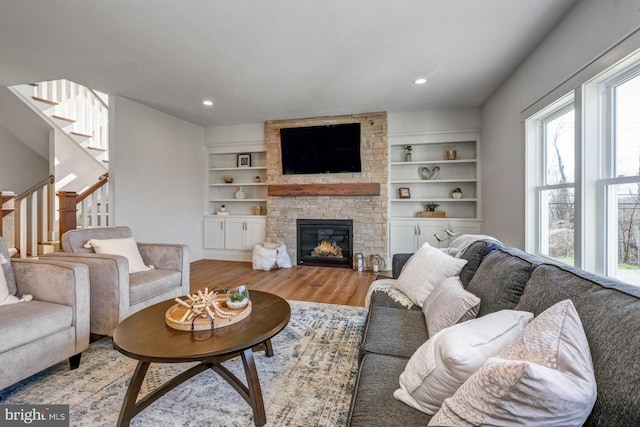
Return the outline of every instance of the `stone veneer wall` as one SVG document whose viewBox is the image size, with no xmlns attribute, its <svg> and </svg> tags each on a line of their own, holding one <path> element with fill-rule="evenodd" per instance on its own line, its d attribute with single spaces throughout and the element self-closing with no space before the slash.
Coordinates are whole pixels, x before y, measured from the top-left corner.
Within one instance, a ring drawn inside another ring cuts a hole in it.
<svg viewBox="0 0 640 427">
<path fill-rule="evenodd" d="M 353 219 L 353 253 L 361 252 L 366 256 L 377 253 L 387 258 L 388 239 L 387 224 L 388 190 L 387 182 L 388 167 L 387 116 L 385 112 L 274 121 L 267 121 L 265 125 L 265 143 L 267 155 L 267 185 L 280 184 L 345 183 L 380 183 L 380 196 L 269 196 L 267 200 L 266 240 L 285 242 L 294 263 L 296 263 L 296 219 Z M 356 173 L 292 175 L 282 175 L 280 143 L 280 129 L 285 128 L 350 123 L 361 122 L 361 149 L 362 173 Z"/>
</svg>

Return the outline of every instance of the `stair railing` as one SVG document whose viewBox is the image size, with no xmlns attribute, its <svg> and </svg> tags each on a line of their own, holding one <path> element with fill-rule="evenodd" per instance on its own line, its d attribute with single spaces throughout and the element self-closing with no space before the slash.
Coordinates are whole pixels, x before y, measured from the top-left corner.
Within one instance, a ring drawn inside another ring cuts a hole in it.
<svg viewBox="0 0 640 427">
<path fill-rule="evenodd" d="M 29 256 L 37 256 L 39 252 L 38 244 L 53 240 L 55 224 L 55 199 L 54 176 L 52 175 L 45 179 L 15 197 L 14 204 L 15 208 L 14 229 L 13 243 L 19 252 L 21 258 L 25 258 Z"/>
<path fill-rule="evenodd" d="M 66 231 L 78 228 L 105 227 L 110 225 L 109 214 L 109 202 L 108 186 L 104 185 L 108 183 L 108 173 L 99 177 L 97 182 L 79 194 L 72 191 L 58 191 L 58 197 L 60 218 L 59 221 L 59 233 L 61 237 Z"/>
</svg>

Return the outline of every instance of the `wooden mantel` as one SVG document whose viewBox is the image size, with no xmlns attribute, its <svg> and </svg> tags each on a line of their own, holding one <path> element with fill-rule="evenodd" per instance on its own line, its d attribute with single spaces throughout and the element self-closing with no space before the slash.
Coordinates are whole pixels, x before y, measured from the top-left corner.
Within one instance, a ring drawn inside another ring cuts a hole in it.
<svg viewBox="0 0 640 427">
<path fill-rule="evenodd" d="M 290 184 L 268 185 L 267 192 L 269 196 L 358 196 L 375 196 L 380 195 L 380 183 L 341 183 L 331 184 L 321 183 L 319 184 Z"/>
</svg>

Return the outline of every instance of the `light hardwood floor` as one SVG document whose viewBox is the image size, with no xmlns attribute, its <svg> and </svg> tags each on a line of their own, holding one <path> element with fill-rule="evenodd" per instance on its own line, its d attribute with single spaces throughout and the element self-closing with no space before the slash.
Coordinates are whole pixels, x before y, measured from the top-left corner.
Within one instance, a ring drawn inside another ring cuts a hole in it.
<svg viewBox="0 0 640 427">
<path fill-rule="evenodd" d="M 307 266 L 295 266 L 290 269 L 281 269 L 269 271 L 252 270 L 252 263 L 243 262 L 212 260 L 201 260 L 191 263 L 191 292 L 206 288 L 222 287 L 226 288 L 246 283 L 250 290 L 260 290 L 270 292 L 290 300 L 295 300 L 358 306 L 363 306 L 367 290 L 370 284 L 377 277 L 368 271 L 358 272 L 351 269 Z"/>
</svg>

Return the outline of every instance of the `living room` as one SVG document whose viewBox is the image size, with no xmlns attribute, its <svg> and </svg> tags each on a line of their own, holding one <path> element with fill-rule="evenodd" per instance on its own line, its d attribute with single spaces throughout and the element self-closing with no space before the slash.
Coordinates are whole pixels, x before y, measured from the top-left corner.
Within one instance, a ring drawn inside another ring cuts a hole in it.
<svg viewBox="0 0 640 427">
<path fill-rule="evenodd" d="M 506 245 L 528 250 L 531 244 L 528 218 L 527 155 L 524 124 L 530 113 L 578 88 L 584 72 L 603 70 L 630 55 L 640 47 L 640 4 L 635 0 L 604 2 L 596 0 L 565 1 L 556 10 L 559 19 L 509 70 L 493 87 L 490 94 L 479 93 L 469 104 L 396 109 L 344 110 L 340 108 L 307 110 L 298 104 L 290 107 L 303 113 L 299 116 L 277 110 L 262 119 L 244 118 L 240 114 L 219 125 L 201 125 L 156 107 L 153 101 L 144 103 L 136 100 L 135 92 L 114 92 L 110 98 L 111 147 L 109 173 L 113 199 L 111 207 L 116 224 L 130 225 L 139 241 L 173 242 L 188 244 L 193 262 L 208 257 L 203 244 L 203 216 L 213 213 L 207 204 L 207 150 L 210 146 L 236 144 L 240 147 L 265 142 L 265 121 L 386 112 L 388 138 L 413 133 L 476 130 L 480 133 L 481 146 L 480 150 L 482 207 L 483 234 L 494 236 Z M 37 70 L 25 74 L 29 80 L 40 80 L 75 77 L 73 72 L 59 75 L 61 69 L 45 73 Z M 140 68 L 140 75 L 153 74 L 157 63 L 141 64 L 134 61 L 120 66 Z M 163 89 L 183 99 L 179 82 L 168 82 Z M 4 87 L 17 83 L 15 73 L 0 74 L 0 82 Z M 0 169 L 21 173 L 4 154 L 0 160 Z M 49 164 L 25 160 L 26 170 L 34 163 L 44 176 L 49 175 Z M 225 105 L 221 99 L 213 110 L 197 111 L 193 117 L 213 114 Z M 261 79 L 259 72 L 244 71 L 243 79 Z M 216 74 L 214 69 L 200 69 L 198 75 Z M 402 76 L 412 86 L 417 74 Z M 197 105 L 202 93 L 188 93 Z M 317 87 L 308 97 L 323 98 Z M 506 40 L 515 50 L 520 40 Z M 485 69 L 492 64 L 477 62 L 476 67 Z M 0 52 L 10 53 L 10 40 Z M 381 90 L 390 101 L 396 94 Z M 6 144 L 4 133 L 0 133 L 0 143 Z M 273 93 L 273 98 L 284 103 L 280 95 Z M 136 85 L 145 86 L 142 76 Z M 244 44 L 247 54 L 255 54 Z M 182 29 L 175 34 L 184 35 L 186 30 Z M 82 73 L 77 73 L 78 80 L 83 81 Z M 6 178 L 0 171 L 0 182 Z"/>
</svg>

